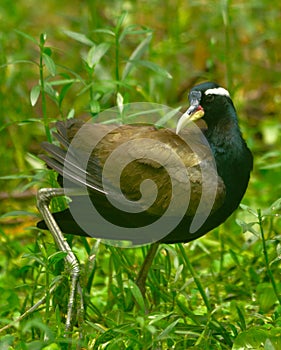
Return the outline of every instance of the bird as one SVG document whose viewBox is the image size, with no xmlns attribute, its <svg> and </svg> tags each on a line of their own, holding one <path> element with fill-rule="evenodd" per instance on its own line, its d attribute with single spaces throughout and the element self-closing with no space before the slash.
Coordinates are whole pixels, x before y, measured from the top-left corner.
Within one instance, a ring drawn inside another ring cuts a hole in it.
<svg viewBox="0 0 281 350">
<path fill-rule="evenodd" d="M 190 107 L 180 116 L 175 129 L 159 127 L 146 124 L 127 124 L 115 125 L 90 122 L 75 118 L 57 122 L 54 136 L 60 145 L 43 142 L 42 147 L 48 153 L 40 156 L 48 166 L 58 173 L 58 181 L 61 187 L 73 188 L 72 201 L 67 209 L 51 214 L 47 208 L 45 195 L 64 195 L 63 190 L 56 193 L 43 191 L 38 193 L 38 206 L 44 218 L 36 225 L 41 229 L 51 229 L 53 235 L 58 236 L 57 242 L 61 240 L 64 233 L 85 236 L 91 236 L 108 240 L 131 240 L 134 245 L 152 243 L 150 253 L 141 270 L 138 282 L 144 295 L 144 282 L 159 244 L 164 243 L 169 244 L 189 242 L 202 236 L 223 223 L 238 207 L 246 191 L 253 166 L 253 157 L 243 137 L 239 127 L 237 113 L 229 93 L 225 88 L 214 82 L 203 82 L 193 87 L 188 94 Z M 83 206 L 84 196 L 74 189 L 78 187 L 84 187 L 91 202 L 102 217 L 113 226 L 124 229 L 113 233 L 107 228 L 104 233 L 95 215 L 91 216 Z M 121 146 L 121 151 L 111 158 L 111 166 L 104 177 L 103 172 L 110 155 Z M 142 184 L 151 185 L 148 179 L 157 185 L 157 192 L 154 197 L 154 186 L 148 186 L 148 190 L 143 190 Z M 126 163 L 120 176 L 116 180 L 115 172 L 122 163 Z M 204 126 L 196 129 L 193 124 L 203 120 Z M 159 227 L 153 225 L 162 217 L 166 218 Z M 112 196 L 113 202 L 108 199 L 108 193 Z M 172 200 L 173 204 L 171 211 L 169 206 Z"/>
</svg>

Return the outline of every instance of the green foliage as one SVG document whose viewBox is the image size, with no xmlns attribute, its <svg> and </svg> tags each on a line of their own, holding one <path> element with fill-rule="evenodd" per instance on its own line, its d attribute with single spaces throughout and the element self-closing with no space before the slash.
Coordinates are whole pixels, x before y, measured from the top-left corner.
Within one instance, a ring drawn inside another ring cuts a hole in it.
<svg viewBox="0 0 281 350">
<path fill-rule="evenodd" d="M 232 93 L 246 139 L 255 156 L 255 166 L 248 191 L 239 210 L 224 224 L 206 236 L 187 245 L 163 245 L 155 259 L 147 280 L 147 299 L 143 298 L 134 281 L 148 248 L 120 249 L 79 238 L 68 238 L 81 263 L 82 274 L 81 283 L 86 303 L 84 321 L 74 326 L 72 348 L 103 349 L 280 349 L 281 305 L 280 262 L 281 251 L 280 234 L 281 173 L 280 160 L 280 80 L 279 76 L 280 44 L 279 3 L 275 1 L 231 1 L 205 2 L 165 1 L 76 2 L 69 4 L 50 1 L 40 4 L 33 1 L 1 2 L 0 41 L 0 109 L 1 155 L 0 180 L 1 188 L 0 267 L 0 329 L 14 320 L 14 324 L 0 333 L 0 349 L 59 349 L 68 347 L 70 340 L 63 337 L 69 277 L 63 265 L 64 254 L 58 252 L 51 238 L 35 229 L 35 192 L 38 187 L 57 187 L 55 174 L 45 168 L 35 155 L 41 152 L 39 146 L 42 140 L 52 140 L 52 121 L 86 114 L 95 115 L 107 108 L 129 102 L 156 102 L 178 108 L 187 104 L 186 90 L 200 80 L 214 80 L 225 85 Z M 44 302 L 21 319 L 17 318 L 42 298 Z M 53 210 L 65 208 L 65 200 L 52 202 Z"/>
</svg>

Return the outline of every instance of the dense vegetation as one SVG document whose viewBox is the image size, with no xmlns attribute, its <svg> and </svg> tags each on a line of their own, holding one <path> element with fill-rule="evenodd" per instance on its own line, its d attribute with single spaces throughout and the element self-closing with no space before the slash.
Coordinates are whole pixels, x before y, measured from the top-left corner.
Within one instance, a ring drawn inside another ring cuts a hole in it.
<svg viewBox="0 0 281 350">
<path fill-rule="evenodd" d="M 20 0 L 16 2 L 2 1 L 0 5 L 0 125 L 1 139 L 0 196 L 1 200 L 0 257 L 0 328 L 5 327 L 45 296 L 45 302 L 24 318 L 0 331 L 0 349 L 61 349 L 68 342 L 63 337 L 68 288 L 68 275 L 62 267 L 63 254 L 58 253 L 50 235 L 34 228 L 39 215 L 36 209 L 36 189 L 56 185 L 55 176 L 37 157 L 40 152 L 40 142 L 51 138 L 50 123 L 69 117 L 97 113 L 116 104 L 117 96 L 122 96 L 125 102 L 155 102 L 174 107 L 187 106 L 186 91 L 196 83 L 205 80 L 214 80 L 225 86 L 231 93 L 237 109 L 244 136 L 255 157 L 255 165 L 249 188 L 240 209 L 223 225 L 199 240 L 185 245 L 163 245 L 153 264 L 147 284 L 147 300 L 143 299 L 134 282 L 148 247 L 123 249 L 100 244 L 94 240 L 72 239 L 71 244 L 81 263 L 84 295 L 86 301 L 85 322 L 74 328 L 72 348 L 105 349 L 281 349 L 281 337 L 280 231 L 281 185 L 281 133 L 279 108 L 281 104 L 281 51 L 280 4 L 276 1 L 203 1 L 84 1 L 60 2 L 51 0 L 40 3 Z M 64 207 L 63 200 L 52 203 L 53 210 Z"/>
</svg>

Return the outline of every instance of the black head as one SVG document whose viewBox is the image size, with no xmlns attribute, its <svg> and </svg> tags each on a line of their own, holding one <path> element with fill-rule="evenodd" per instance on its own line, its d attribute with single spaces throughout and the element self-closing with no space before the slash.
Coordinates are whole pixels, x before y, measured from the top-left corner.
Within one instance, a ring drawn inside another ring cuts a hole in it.
<svg viewBox="0 0 281 350">
<path fill-rule="evenodd" d="M 188 109 L 180 119 L 177 126 L 177 133 L 190 121 L 195 121 L 201 118 L 205 121 L 209 129 L 215 126 L 223 119 L 226 123 L 227 119 L 230 121 L 236 120 L 236 112 L 228 91 L 219 85 L 215 83 L 211 82 L 206 82 L 195 86 L 192 88 L 188 95 L 190 106 Z"/>
<path fill-rule="evenodd" d="M 204 110 L 204 116 L 201 118 L 206 121 L 207 125 L 217 122 L 228 115 L 232 113 L 231 117 L 236 116 L 235 109 L 229 93 L 226 89 L 215 83 L 210 82 L 206 82 L 196 86 L 190 91 L 189 96 L 189 101 L 191 101 L 193 96 L 199 92 L 201 93 L 201 96 L 199 104 Z"/>
</svg>

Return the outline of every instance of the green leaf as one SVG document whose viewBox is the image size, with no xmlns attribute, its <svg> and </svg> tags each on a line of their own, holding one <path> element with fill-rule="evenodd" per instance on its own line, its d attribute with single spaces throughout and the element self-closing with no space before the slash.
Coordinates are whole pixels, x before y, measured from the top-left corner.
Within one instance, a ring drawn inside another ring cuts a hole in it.
<svg viewBox="0 0 281 350">
<path fill-rule="evenodd" d="M 5 334 L 7 335 L 3 335 L 0 340 L 0 348 L 3 349 L 12 349 L 12 346 L 14 342 L 15 338 L 13 335 Z"/>
<path fill-rule="evenodd" d="M 66 257 L 67 253 L 65 252 L 59 251 L 54 253 L 48 257 L 48 261 L 52 264 L 54 264 L 62 260 Z"/>
<path fill-rule="evenodd" d="M 71 88 L 72 84 L 73 83 L 71 83 L 63 85 L 59 94 L 59 95 L 58 99 L 60 106 L 65 97 L 69 89 Z"/>
<path fill-rule="evenodd" d="M 94 32 L 97 33 L 107 34 L 115 37 L 115 34 L 112 30 L 108 29 L 95 29 Z"/>
<path fill-rule="evenodd" d="M 7 213 L 6 213 L 0 216 L 1 220 L 3 218 L 11 217 L 22 216 L 35 216 L 35 214 L 30 212 L 24 211 L 12 211 Z"/>
<path fill-rule="evenodd" d="M 60 79 L 62 80 L 57 80 L 49 82 L 50 85 L 53 86 L 67 85 L 68 84 L 79 83 L 82 81 L 78 79 Z"/>
<path fill-rule="evenodd" d="M 116 101 L 118 108 L 119 111 L 122 112 L 124 107 L 124 99 L 121 93 L 118 92 L 117 95 Z"/>
<path fill-rule="evenodd" d="M 58 344 L 54 343 L 53 343 L 51 344 L 50 344 L 46 346 L 44 346 L 43 350 L 60 350 L 61 348 Z"/>
<path fill-rule="evenodd" d="M 246 329 L 246 322 L 244 314 L 243 309 L 241 309 L 236 303 L 235 307 L 236 305 L 236 309 L 240 322 L 240 326 L 243 331 L 247 330 Z"/>
<path fill-rule="evenodd" d="M 153 71 L 161 76 L 166 77 L 164 78 L 172 79 L 172 76 L 168 71 L 161 67 L 159 65 L 149 61 L 142 60 L 138 62 L 137 63 Z"/>
<path fill-rule="evenodd" d="M 275 346 L 273 344 L 270 339 L 267 338 L 265 342 L 265 344 L 264 349 L 267 350 L 276 350 Z"/>
<path fill-rule="evenodd" d="M 90 111 L 93 115 L 94 113 L 94 115 L 99 113 L 101 109 L 99 102 L 95 100 L 91 100 L 93 101 L 90 101 Z"/>
<path fill-rule="evenodd" d="M 125 10 L 118 18 L 118 19 L 115 30 L 116 35 L 118 35 L 120 31 L 122 25 L 126 16 L 127 16 L 127 12 Z M 120 36 L 119 39 L 120 42 L 120 38 L 123 36 Z"/>
<path fill-rule="evenodd" d="M 46 55 L 51 56 L 52 54 L 52 49 L 49 47 L 44 47 L 43 51 Z"/>
<path fill-rule="evenodd" d="M 244 234 L 246 232 L 251 232 L 256 235 L 259 236 L 259 235 L 258 231 L 257 231 L 252 227 L 258 223 L 256 222 L 249 222 L 247 223 L 242 220 L 238 219 L 235 220 L 238 225 L 242 228 Z"/>
<path fill-rule="evenodd" d="M 40 95 L 41 89 L 42 88 L 38 85 L 36 85 L 32 87 L 30 94 L 30 101 L 32 106 L 35 106 L 37 102 Z"/>
<path fill-rule="evenodd" d="M 128 282 L 130 289 L 131 292 L 136 302 L 140 308 L 143 313 L 145 313 L 145 306 L 143 297 L 140 290 L 136 284 L 131 280 L 128 281 Z"/>
<path fill-rule="evenodd" d="M 253 216 L 258 217 L 258 215 L 257 211 L 254 210 L 248 206 L 241 203 L 240 205 L 239 205 L 241 209 L 248 212 L 253 215 Z"/>
<path fill-rule="evenodd" d="M 276 162 L 272 164 L 263 165 L 265 166 L 260 166 L 259 169 L 263 170 L 267 170 L 279 168 L 281 167 L 281 162 Z"/>
<path fill-rule="evenodd" d="M 38 45 L 38 41 L 37 43 L 36 39 L 29 35 L 19 30 L 15 30 L 16 33 L 27 39 L 31 41 L 37 45 Z"/>
<path fill-rule="evenodd" d="M 43 53 L 43 58 L 47 68 L 51 75 L 54 76 L 56 75 L 56 66 L 53 60 L 50 56 L 45 53 Z"/>
<path fill-rule="evenodd" d="M 74 117 L 75 113 L 75 109 L 73 107 L 68 113 L 66 119 L 70 119 Z"/>
<path fill-rule="evenodd" d="M 179 279 L 181 276 L 182 271 L 184 267 L 184 266 L 182 263 L 181 266 L 180 264 L 176 270 L 175 278 L 174 279 L 174 283 L 176 283 Z"/>
<path fill-rule="evenodd" d="M 152 38 L 152 34 L 150 34 L 141 42 L 133 52 L 130 57 L 124 69 L 122 76 L 122 80 L 126 79 L 126 78 L 129 74 L 136 64 L 135 65 L 135 61 L 138 61 L 141 57 L 147 50 Z"/>
<path fill-rule="evenodd" d="M 79 42 L 88 46 L 94 46 L 95 44 L 95 43 L 83 34 L 76 32 L 65 30 L 64 33 L 71 38 Z"/>
<path fill-rule="evenodd" d="M 20 126 L 30 123 L 38 123 L 43 124 L 42 120 L 34 118 L 27 118 L 29 119 L 24 119 L 17 122 L 19 126 Z"/>
<path fill-rule="evenodd" d="M 44 46 L 47 39 L 47 34 L 45 33 L 41 33 L 40 36 L 40 45 L 43 46 Z"/>
<path fill-rule="evenodd" d="M 102 43 L 100 44 L 92 47 L 89 51 L 87 56 L 87 60 L 86 60 L 89 67 L 92 68 L 98 63 L 108 50 L 110 46 L 110 44 L 108 43 Z"/>
<path fill-rule="evenodd" d="M 280 349 L 281 343 L 281 328 L 274 328 L 270 330 L 260 327 L 253 327 L 248 330 L 238 334 L 238 335 L 235 339 L 232 350 L 255 349 L 256 350 L 261 349 L 265 349 L 266 341 L 269 346 L 269 340 L 274 349 Z"/>
<path fill-rule="evenodd" d="M 167 338 L 171 332 L 175 327 L 180 320 L 181 319 L 177 319 L 177 320 L 173 322 L 169 325 L 161 332 L 157 338 L 157 340 L 161 340 Z"/>
<path fill-rule="evenodd" d="M 274 291 L 271 284 L 269 283 L 262 283 L 257 286 L 257 298 L 261 312 L 268 312 L 272 307 L 275 303 L 277 299 Z"/>
<path fill-rule="evenodd" d="M 114 330 L 110 329 L 103 333 L 96 339 L 95 346 L 98 346 L 94 348 L 97 349 L 99 345 L 104 344 L 115 338 L 118 334 Z"/>
<path fill-rule="evenodd" d="M 34 318 L 29 320 L 24 324 L 24 325 L 22 329 L 23 334 L 29 333 L 32 329 L 36 329 L 41 331 L 42 333 L 46 334 L 46 336 L 48 339 L 50 341 L 54 339 L 54 336 L 52 330 L 43 322 L 39 319 Z"/>
<path fill-rule="evenodd" d="M 59 96 L 58 92 L 54 89 L 53 88 L 50 83 L 45 82 L 45 87 L 44 85 L 45 91 L 52 100 L 57 103 L 58 101 Z"/>
<path fill-rule="evenodd" d="M 7 180 L 22 179 L 30 179 L 31 177 L 31 175 L 21 174 L 14 174 L 12 175 L 0 176 L 0 180 Z"/>
<path fill-rule="evenodd" d="M 175 117 L 178 113 L 180 111 L 181 107 L 176 108 L 178 109 L 173 109 L 171 110 L 167 113 L 163 115 L 164 116 L 160 118 L 155 124 L 156 127 L 160 127 L 165 125 L 170 119 L 175 118 Z"/>
<path fill-rule="evenodd" d="M 281 198 L 280 198 L 275 201 L 274 202 L 270 207 L 268 210 L 264 211 L 264 214 L 268 212 L 267 211 L 270 213 L 272 213 L 277 212 L 281 210 Z"/>
<path fill-rule="evenodd" d="M 125 27 L 121 34 L 119 38 L 119 42 L 120 42 L 126 37 L 124 36 L 131 35 L 139 35 L 152 34 L 152 30 L 147 28 L 145 28 L 139 29 L 139 26 L 137 25 L 130 25 L 126 27 Z"/>
</svg>

